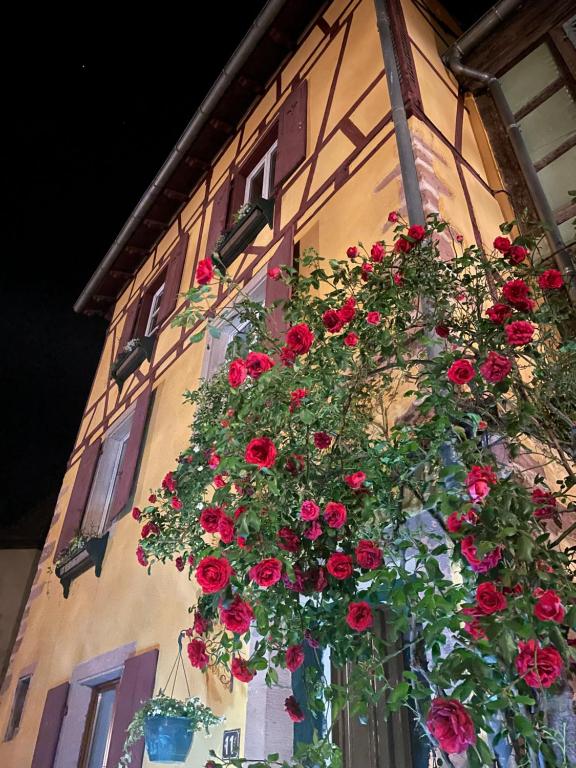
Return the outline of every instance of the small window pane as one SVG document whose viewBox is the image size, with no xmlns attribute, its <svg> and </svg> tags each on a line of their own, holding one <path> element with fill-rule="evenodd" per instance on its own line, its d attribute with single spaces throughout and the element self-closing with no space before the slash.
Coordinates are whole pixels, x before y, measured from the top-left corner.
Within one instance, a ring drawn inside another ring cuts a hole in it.
<svg viewBox="0 0 576 768">
<path fill-rule="evenodd" d="M 277 152 L 275 147 L 272 153 L 271 152 L 269 164 L 268 188 L 265 195 L 266 199 L 270 199 L 273 195 L 274 187 L 274 179 L 276 159 Z"/>
<path fill-rule="evenodd" d="M 519 122 L 524 140 L 531 158 L 535 162 L 539 161 L 565 141 L 576 134 L 576 105 L 567 88 L 564 87 L 528 114 Z M 576 178 L 576 168 L 573 168 L 573 178 Z"/>
<path fill-rule="evenodd" d="M 559 71 L 549 48 L 546 44 L 542 44 L 500 77 L 500 82 L 505 95 L 513 112 L 516 112 L 547 86 L 559 77 Z"/>
<path fill-rule="evenodd" d="M 574 189 L 574 181 L 576 178 L 576 147 L 573 147 L 537 173 L 552 210 L 556 210 L 565 206 L 570 202 L 570 197 L 568 191 Z"/>
<path fill-rule="evenodd" d="M 263 165 L 250 180 L 250 184 L 247 202 L 254 202 L 265 195 L 263 195 L 264 174 L 264 165 Z"/>
<path fill-rule="evenodd" d="M 572 218 L 559 225 L 560 233 L 565 244 L 576 242 L 576 230 L 574 220 L 574 218 Z"/>
<path fill-rule="evenodd" d="M 26 699 L 31 679 L 31 675 L 18 680 L 15 692 L 12 710 L 5 737 L 6 741 L 11 740 L 16 734 L 19 728 Z"/>
<path fill-rule="evenodd" d="M 116 688 L 110 688 L 96 693 L 95 712 L 88 751 L 88 757 L 86 763 L 87 768 L 105 768 L 108 752 L 111 728 L 113 719 L 115 699 L 116 697 Z"/>
</svg>

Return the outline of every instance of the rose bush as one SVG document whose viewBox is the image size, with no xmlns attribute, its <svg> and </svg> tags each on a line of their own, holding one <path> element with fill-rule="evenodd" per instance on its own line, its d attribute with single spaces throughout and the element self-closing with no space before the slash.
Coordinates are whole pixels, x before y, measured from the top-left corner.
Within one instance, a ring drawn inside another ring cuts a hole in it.
<svg viewBox="0 0 576 768">
<path fill-rule="evenodd" d="M 510 239 L 511 226 L 505 226 L 490 255 L 455 238 L 452 259 L 439 256 L 438 237 L 451 234 L 448 225 L 432 214 L 424 227 L 408 227 L 394 211 L 395 242 L 349 247 L 343 258 L 324 261 L 309 251 L 300 258 L 302 273 L 286 265 L 268 278 L 284 282 L 292 295 L 284 305 L 285 339 L 274 338 L 267 318 L 278 309 L 240 298 L 236 305 L 239 318 L 249 324 L 246 337 L 232 344 L 223 370 L 186 397 L 195 408 L 190 445 L 139 516 L 144 527 L 138 549 L 138 562 L 148 567 L 180 557 L 200 591 L 192 637 L 191 661 L 201 667 L 207 652 L 212 667 L 226 667 L 241 682 L 263 674 L 272 686 L 280 666 L 295 669 L 302 664 L 304 648 L 329 650 L 334 667 L 355 663 L 363 674 L 351 676 L 348 688 L 324 680 L 320 665 L 306 667 L 307 700 L 286 699 L 287 716 L 299 723 L 307 710 L 324 712 L 328 701 L 334 716 L 353 699 L 356 712 L 374 705 L 375 689 L 382 695 L 381 713 L 408 706 L 421 733 L 449 766 L 451 753 L 466 752 L 470 767 L 493 765 L 498 741 L 512 748 L 518 765 L 534 765 L 537 754 L 549 765 L 568 765 L 570 744 L 561 736 L 574 714 L 549 703 L 562 698 L 576 653 L 568 635 L 576 620 L 573 573 L 576 553 L 559 527 L 574 508 L 574 425 L 576 421 L 576 345 L 562 336 L 575 318 L 562 295 L 557 273 L 538 266 L 536 242 L 526 237 Z M 202 284 L 188 293 L 190 305 L 176 322 L 193 328 L 192 341 L 200 341 L 206 326 L 204 301 L 210 302 L 210 286 Z M 297 765 L 339 766 L 337 746 L 322 738 L 296 755 Z M 401 648 L 411 661 L 398 683 L 389 670 Z M 245 651 L 253 628 L 260 637 Z"/>
</svg>

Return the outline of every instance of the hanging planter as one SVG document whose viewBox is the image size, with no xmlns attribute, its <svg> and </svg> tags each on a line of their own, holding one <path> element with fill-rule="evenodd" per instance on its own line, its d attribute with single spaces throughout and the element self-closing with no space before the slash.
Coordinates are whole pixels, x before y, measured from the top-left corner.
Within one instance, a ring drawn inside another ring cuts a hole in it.
<svg viewBox="0 0 576 768">
<path fill-rule="evenodd" d="M 194 731 L 189 717 L 163 716 L 150 716 L 144 720 L 144 737 L 149 760 L 156 763 L 164 763 L 185 762 L 189 753 L 193 741 Z"/>
<path fill-rule="evenodd" d="M 143 336 L 145 337 L 131 339 L 126 345 L 118 354 L 111 367 L 110 375 L 121 389 L 124 382 L 128 377 L 138 369 L 144 360 L 150 361 L 155 343 L 155 336 Z"/>
<path fill-rule="evenodd" d="M 100 577 L 102 565 L 108 542 L 109 532 L 101 536 L 86 535 L 80 534 L 73 538 L 67 548 L 61 552 L 55 564 L 55 573 L 63 588 L 64 598 L 68 598 L 71 581 L 89 568 L 94 567 L 96 577 Z"/>
<path fill-rule="evenodd" d="M 234 225 L 220 235 L 214 249 L 224 267 L 229 266 L 239 254 L 243 252 L 256 238 L 262 229 L 267 225 L 271 228 L 273 227 L 274 199 L 259 198 L 255 201 L 244 205 L 236 215 Z"/>
</svg>

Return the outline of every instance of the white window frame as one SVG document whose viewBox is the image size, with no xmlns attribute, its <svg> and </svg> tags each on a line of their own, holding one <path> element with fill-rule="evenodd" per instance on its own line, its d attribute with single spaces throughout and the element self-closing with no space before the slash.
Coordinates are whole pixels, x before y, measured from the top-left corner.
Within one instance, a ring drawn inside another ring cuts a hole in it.
<svg viewBox="0 0 576 768">
<path fill-rule="evenodd" d="M 251 184 L 254 177 L 264 168 L 263 185 L 263 197 L 268 200 L 272 195 L 273 189 L 273 180 L 271 177 L 272 157 L 276 152 L 278 143 L 276 140 L 246 178 L 244 198 L 244 204 L 248 204 L 250 197 Z M 264 195 L 265 190 L 268 195 Z"/>
<path fill-rule="evenodd" d="M 159 325 L 157 321 L 165 286 L 165 282 L 163 282 L 153 295 L 148 316 L 145 332 L 146 337 L 150 336 L 158 329 Z"/>
<path fill-rule="evenodd" d="M 133 405 L 110 428 L 104 437 L 100 454 L 82 522 L 82 533 L 94 535 L 100 535 L 107 529 L 110 509 L 119 477 L 127 443 L 130 436 L 134 413 Z"/>
<path fill-rule="evenodd" d="M 206 336 L 206 343 L 201 378 L 210 379 L 221 367 L 225 360 L 228 347 L 238 332 L 244 329 L 248 323 L 244 323 L 240 328 L 231 324 L 235 315 L 234 306 L 235 302 L 232 302 L 224 316 L 210 324 L 221 332 L 219 338 L 214 338 L 207 331 Z M 262 269 L 243 289 L 243 294 L 247 295 L 251 300 L 265 305 L 265 294 L 267 273 L 266 269 Z M 235 301 L 241 301 L 244 296 L 239 296 Z"/>
</svg>

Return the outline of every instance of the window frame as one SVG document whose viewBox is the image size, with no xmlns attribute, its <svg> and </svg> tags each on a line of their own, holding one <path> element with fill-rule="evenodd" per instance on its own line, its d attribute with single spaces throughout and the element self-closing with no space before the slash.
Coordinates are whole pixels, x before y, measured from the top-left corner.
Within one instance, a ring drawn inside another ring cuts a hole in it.
<svg viewBox="0 0 576 768">
<path fill-rule="evenodd" d="M 243 204 L 245 205 L 250 202 L 251 183 L 260 170 L 264 170 L 262 186 L 262 198 L 271 200 L 274 195 L 273 172 L 274 164 L 272 158 L 275 162 L 278 148 L 278 139 L 276 138 L 261 158 L 245 177 L 245 181 L 243 199 Z M 264 195 L 265 190 L 268 194 Z"/>
<path fill-rule="evenodd" d="M 88 768 L 92 752 L 101 698 L 101 694 L 109 690 L 115 690 L 115 694 L 114 701 L 108 726 L 105 750 L 104 754 L 103 765 L 106 765 L 110 746 L 118 697 L 118 690 L 120 682 L 120 678 L 115 678 L 111 680 L 90 686 L 91 690 L 91 696 L 85 723 L 78 763 L 78 768 Z"/>
<path fill-rule="evenodd" d="M 16 684 L 12 701 L 9 718 L 4 737 L 5 742 L 13 740 L 17 735 L 20 728 L 33 674 L 30 672 L 19 677 Z M 25 684 L 25 689 L 23 693 L 21 692 Z"/>
<path fill-rule="evenodd" d="M 152 296 L 146 324 L 144 334 L 147 338 L 151 336 L 159 329 L 159 323 L 157 322 L 161 307 L 162 300 L 164 293 L 166 283 L 165 279 Z"/>
</svg>

